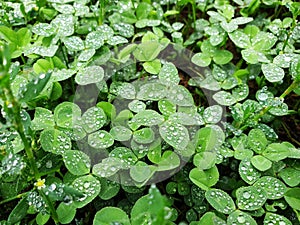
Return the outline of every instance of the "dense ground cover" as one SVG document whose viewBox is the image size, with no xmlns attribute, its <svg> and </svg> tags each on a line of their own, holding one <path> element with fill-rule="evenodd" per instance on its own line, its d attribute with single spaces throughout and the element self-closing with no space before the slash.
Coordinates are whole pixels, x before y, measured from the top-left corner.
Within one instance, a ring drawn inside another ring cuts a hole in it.
<svg viewBox="0 0 300 225">
<path fill-rule="evenodd" d="M 300 26 L 297 19 L 300 13 L 300 5 L 297 1 L 255 0 L 214 1 L 182 0 L 141 1 L 49 0 L 17 0 L 0 2 L 0 161 L 0 224 L 32 224 L 159 225 L 170 224 L 210 225 L 232 224 L 297 225 L 300 219 L 300 128 L 299 124 L 300 82 Z"/>
</svg>

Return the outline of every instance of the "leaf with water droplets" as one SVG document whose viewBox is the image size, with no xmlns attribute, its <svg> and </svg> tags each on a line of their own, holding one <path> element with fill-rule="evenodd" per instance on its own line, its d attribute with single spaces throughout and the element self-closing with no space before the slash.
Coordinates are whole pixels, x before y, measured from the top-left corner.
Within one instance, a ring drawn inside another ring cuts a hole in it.
<svg viewBox="0 0 300 225">
<path fill-rule="evenodd" d="M 251 225 L 257 225 L 256 221 L 251 217 L 248 213 L 240 211 L 241 210 L 236 210 L 228 216 L 227 220 L 227 224 L 244 225 L 244 224 Z"/>
<path fill-rule="evenodd" d="M 272 162 L 268 159 L 263 156 L 259 155 L 256 155 L 251 158 L 251 162 L 254 167 L 260 171 L 265 171 L 271 168 L 272 164 Z"/>
<path fill-rule="evenodd" d="M 19 101 L 22 102 L 28 102 L 34 100 L 43 90 L 47 84 L 51 76 L 51 73 L 47 73 L 45 74 L 41 74 L 37 76 L 31 81 L 23 88 L 20 89 L 19 96 Z"/>
<path fill-rule="evenodd" d="M 82 69 L 76 74 L 75 79 L 76 83 L 80 84 L 81 85 L 85 85 L 95 83 L 97 83 L 103 80 L 104 76 L 104 70 L 99 66 L 90 66 Z"/>
<path fill-rule="evenodd" d="M 246 183 L 251 184 L 252 184 L 260 178 L 261 174 L 259 171 L 254 168 L 250 161 L 250 159 L 246 158 L 242 160 L 239 165 L 239 173 L 241 177 Z"/>
<path fill-rule="evenodd" d="M 109 177 L 115 174 L 121 169 L 122 169 L 126 168 L 127 164 L 126 166 L 124 162 L 122 162 L 120 158 L 110 157 L 103 159 L 102 162 L 94 165 L 92 170 L 92 174 L 93 174 L 100 177 Z"/>
<path fill-rule="evenodd" d="M 73 14 L 75 11 L 73 6 L 68 4 L 54 4 L 56 3 L 52 4 L 53 8 L 59 12 L 63 14 Z"/>
<path fill-rule="evenodd" d="M 71 102 L 63 102 L 56 106 L 56 107 L 54 110 L 54 118 L 57 125 L 57 126 L 67 128 L 74 127 L 77 121 L 81 116 L 81 110 L 78 105 L 75 104 Z"/>
<path fill-rule="evenodd" d="M 69 51 L 79 51 L 84 49 L 84 44 L 80 37 L 76 36 L 70 36 L 72 37 L 67 37 L 63 39 L 63 41 L 66 47 Z"/>
<path fill-rule="evenodd" d="M 133 36 L 134 34 L 134 26 L 130 24 L 126 23 L 125 23 L 119 22 L 121 23 L 114 23 L 112 26 L 114 29 L 116 31 L 121 35 L 127 38 L 129 38 Z"/>
<path fill-rule="evenodd" d="M 119 36 L 113 36 L 113 37 L 107 40 L 107 43 L 113 46 L 119 45 L 120 44 L 124 44 L 128 43 L 128 40 L 126 38 Z"/>
<path fill-rule="evenodd" d="M 168 85 L 176 85 L 178 84 L 180 80 L 177 69 L 173 63 L 166 62 L 163 66 L 161 70 L 158 75 L 159 79 L 162 83 L 164 83 Z"/>
<path fill-rule="evenodd" d="M 201 53 L 197 53 L 192 57 L 191 61 L 195 64 L 201 67 L 205 67 L 209 66 L 211 62 L 211 58 L 209 54 L 200 52 Z"/>
<path fill-rule="evenodd" d="M 285 217 L 284 216 L 273 213 L 267 212 L 264 219 L 263 224 L 264 225 L 292 225 L 292 222 Z"/>
<path fill-rule="evenodd" d="M 126 168 L 130 166 L 135 164 L 138 160 L 138 159 L 131 149 L 124 147 L 117 147 L 113 149 L 109 154 L 110 157 L 120 159 L 121 163 L 123 164 L 123 168 Z"/>
<path fill-rule="evenodd" d="M 49 47 L 43 46 L 34 46 L 29 48 L 25 50 L 24 55 L 27 56 L 33 54 L 35 54 L 46 57 L 53 57 L 55 54 L 59 46 L 57 45 L 50 45 Z"/>
<path fill-rule="evenodd" d="M 289 146 L 288 146 L 283 143 L 271 143 L 271 144 L 267 146 L 267 147 L 262 153 L 262 155 L 272 161 L 273 161 L 277 162 L 286 158 L 290 155 L 290 151 Z"/>
<path fill-rule="evenodd" d="M 176 105 L 171 102 L 168 100 L 159 100 L 158 105 L 159 110 L 163 115 L 167 115 L 168 116 L 176 112 Z"/>
<path fill-rule="evenodd" d="M 40 142 L 42 147 L 45 151 L 51 152 L 55 154 L 64 154 L 64 152 L 71 149 L 71 141 L 69 137 L 61 131 L 60 131 L 56 129 L 49 129 L 41 132 L 40 138 Z"/>
<path fill-rule="evenodd" d="M 106 24 L 104 24 L 102 25 L 97 27 L 96 30 L 96 31 L 100 33 L 100 35 L 104 40 L 108 40 L 112 38 L 114 34 L 114 32 L 112 28 Z"/>
<path fill-rule="evenodd" d="M 85 44 L 86 48 L 89 48 L 97 50 L 98 49 L 103 46 L 104 42 L 104 37 L 103 37 L 101 32 L 99 31 L 95 31 L 88 33 L 88 35 L 86 37 Z"/>
<path fill-rule="evenodd" d="M 55 123 L 54 122 L 54 117 L 51 111 L 47 109 L 40 107 L 36 107 L 35 110 L 34 118 L 31 122 L 31 128 L 34 130 L 41 130 L 49 128 L 54 127 Z"/>
<path fill-rule="evenodd" d="M 37 23 L 39 24 L 35 24 L 32 28 L 32 32 L 36 34 L 41 36 L 48 37 L 54 34 L 55 33 L 55 29 L 51 24 L 45 23 Z"/>
<path fill-rule="evenodd" d="M 126 141 L 130 140 L 130 139 L 132 135 L 132 131 L 126 127 L 122 126 L 115 126 L 111 128 L 110 133 L 116 141 Z"/>
<path fill-rule="evenodd" d="M 249 186 L 247 187 L 241 187 L 236 190 L 237 202 L 239 209 L 252 211 L 261 208 L 265 203 L 267 199 L 267 195 L 266 191 L 263 188 L 259 187 Z"/>
<path fill-rule="evenodd" d="M 280 54 L 276 56 L 273 60 L 273 62 L 276 66 L 277 65 L 282 68 L 289 68 L 292 61 L 297 58 L 297 55 L 295 54 L 287 53 L 285 54 Z"/>
<path fill-rule="evenodd" d="M 160 83 L 147 83 L 143 85 L 142 85 L 140 89 L 137 94 L 137 99 L 142 100 L 150 100 L 157 101 L 164 98 L 166 95 L 167 90 L 165 85 Z"/>
<path fill-rule="evenodd" d="M 128 108 L 133 112 L 137 113 L 146 109 L 146 104 L 143 102 L 138 100 L 134 100 L 132 101 L 128 104 Z"/>
<path fill-rule="evenodd" d="M 93 57 L 96 52 L 96 50 L 94 49 L 85 49 L 79 54 L 78 59 L 79 61 L 83 61 L 84 62 L 88 61 Z"/>
<path fill-rule="evenodd" d="M 243 32 L 239 30 L 234 31 L 233 33 L 229 33 L 229 36 L 230 38 L 234 43 L 237 47 L 242 48 L 247 48 L 251 46 L 251 44 L 249 36 L 247 35 Z"/>
<path fill-rule="evenodd" d="M 298 170 L 294 168 L 290 167 L 287 167 L 283 169 L 279 172 L 279 175 L 286 184 L 292 187 L 294 187 L 300 184 L 300 179 L 299 181 L 300 174 L 300 170 Z"/>
<path fill-rule="evenodd" d="M 133 180 L 140 186 L 142 186 L 146 184 L 146 183 L 152 176 L 155 172 L 156 171 L 156 167 L 152 165 L 149 165 L 142 161 L 138 161 L 136 164 L 130 167 L 130 175 Z"/>
<path fill-rule="evenodd" d="M 288 114 L 288 105 L 281 100 L 282 99 L 275 98 L 271 104 L 273 104 L 272 108 L 268 111 L 273 115 L 278 116 L 284 116 Z"/>
<path fill-rule="evenodd" d="M 135 87 L 130 83 L 125 83 L 125 82 L 120 85 L 122 86 L 119 86 L 118 95 L 123 98 L 128 99 L 135 99 L 136 93 Z"/>
<path fill-rule="evenodd" d="M 88 204 L 89 203 L 98 196 L 99 193 L 101 188 L 99 180 L 94 177 L 91 175 L 87 175 L 78 178 L 73 181 L 72 186 L 79 191 L 83 193 L 84 197 L 81 198 L 77 200 L 73 203 L 76 207 L 77 208 L 81 208 Z"/>
<path fill-rule="evenodd" d="M 228 106 L 230 106 L 234 104 L 235 102 L 236 104 L 236 99 L 233 97 L 231 93 L 224 91 L 220 91 L 218 92 L 213 95 L 213 99 L 218 103 L 221 105 Z"/>
<path fill-rule="evenodd" d="M 105 113 L 101 108 L 97 107 L 90 107 L 82 116 L 82 125 L 85 130 L 89 133 L 91 133 L 103 127 L 106 122 L 107 118 Z"/>
<path fill-rule="evenodd" d="M 118 225 L 131 225 L 130 221 L 127 214 L 122 210 L 120 208 L 114 207 L 106 207 L 104 208 L 103 208 L 99 211 L 96 214 L 93 221 L 93 225 L 113 225 L 111 224 Z"/>
<path fill-rule="evenodd" d="M 161 124 L 164 120 L 164 117 L 160 114 L 153 110 L 149 109 L 143 111 L 141 111 L 136 114 L 131 120 L 129 126 L 133 125 L 137 126 L 136 129 L 140 126 L 152 126 Z"/>
<path fill-rule="evenodd" d="M 150 128 L 144 128 L 134 131 L 133 136 L 133 140 L 138 143 L 144 144 L 148 144 L 154 141 L 155 137 L 155 135 L 154 131 Z"/>
<path fill-rule="evenodd" d="M 253 129 L 251 130 L 250 131 L 248 135 L 247 142 L 247 143 L 249 147 L 250 148 L 254 151 L 259 154 L 265 149 L 268 143 L 268 140 L 267 140 L 263 131 L 259 129 Z"/>
<path fill-rule="evenodd" d="M 85 154 L 86 153 L 76 150 L 67 150 L 69 151 L 65 151 L 63 155 L 63 160 L 65 164 L 65 165 L 69 172 L 75 175 L 83 175 L 89 173 L 90 171 L 91 162 L 89 156 Z"/>
<path fill-rule="evenodd" d="M 51 21 L 51 25 L 55 27 L 57 30 L 57 36 L 61 37 L 65 37 L 70 36 L 74 33 L 75 19 L 76 18 L 72 16 L 74 15 L 66 14 L 59 14 L 55 19 Z"/>
<path fill-rule="evenodd" d="M 100 130 L 98 131 L 93 133 L 88 136 L 88 142 L 91 147 L 98 148 L 107 148 L 113 145 L 114 141 L 114 139 L 112 135 L 106 131 L 102 130 Z"/>
<path fill-rule="evenodd" d="M 59 70 L 56 70 L 52 72 L 51 80 L 55 82 L 58 81 L 62 81 L 67 79 L 73 76 L 76 72 L 76 70 L 70 69 L 63 69 Z"/>
<path fill-rule="evenodd" d="M 270 49 L 274 46 L 277 41 L 277 37 L 271 33 L 266 32 L 262 31 L 259 31 L 255 37 L 251 39 L 252 45 L 254 50 L 261 51 L 265 51 Z"/>
<path fill-rule="evenodd" d="M 171 86 L 170 89 L 169 88 L 166 98 L 174 104 L 181 106 L 194 106 L 194 101 L 192 96 L 190 92 L 184 86 L 178 85 L 173 85 L 175 86 Z"/>
<path fill-rule="evenodd" d="M 244 84 L 240 85 L 236 87 L 232 90 L 232 95 L 236 100 L 237 101 L 241 101 L 245 99 L 246 99 L 249 94 L 249 89 L 248 85 Z"/>
<path fill-rule="evenodd" d="M 171 170 L 179 167 L 180 165 L 180 159 L 178 155 L 172 151 L 165 151 L 161 157 L 157 165 L 158 166 L 157 171 L 162 171 Z"/>
<path fill-rule="evenodd" d="M 203 118 L 206 123 L 213 123 L 213 124 L 217 123 L 221 120 L 223 112 L 223 111 L 222 107 L 218 105 L 214 105 L 206 108 L 203 113 Z"/>
<path fill-rule="evenodd" d="M 99 197 L 103 200 L 107 200 L 111 199 L 116 196 L 119 192 L 120 191 L 120 187 L 119 183 L 115 182 L 105 178 L 100 178 L 101 188 L 99 195 Z"/>
<path fill-rule="evenodd" d="M 189 134 L 187 128 L 180 124 L 173 123 L 169 121 L 164 122 L 159 128 L 159 132 L 162 138 L 170 145 L 176 149 L 183 149 L 188 145 L 189 141 Z"/>
<path fill-rule="evenodd" d="M 282 198 L 287 189 L 283 182 L 278 179 L 274 177 L 268 176 L 264 176 L 255 182 L 253 186 L 262 188 L 266 191 L 267 197 L 268 199 L 272 199 L 273 200 Z"/>
<path fill-rule="evenodd" d="M 189 174 L 189 179 L 195 184 L 199 187 L 204 190 L 207 190 L 218 182 L 219 178 L 219 174 L 218 170 L 216 166 L 213 166 L 213 167 L 207 170 L 204 170 L 197 168 L 192 169 Z"/>
<path fill-rule="evenodd" d="M 262 71 L 265 77 L 268 81 L 274 83 L 272 82 L 277 82 L 281 81 L 284 77 L 285 73 L 284 74 L 284 70 L 275 64 L 271 63 L 267 64 L 262 64 Z"/>
<path fill-rule="evenodd" d="M 206 191 L 205 196 L 210 205 L 218 211 L 225 214 L 229 214 L 233 212 L 236 208 L 236 207 L 231 197 L 225 192 L 221 190 L 217 189 L 210 189 Z"/>
</svg>

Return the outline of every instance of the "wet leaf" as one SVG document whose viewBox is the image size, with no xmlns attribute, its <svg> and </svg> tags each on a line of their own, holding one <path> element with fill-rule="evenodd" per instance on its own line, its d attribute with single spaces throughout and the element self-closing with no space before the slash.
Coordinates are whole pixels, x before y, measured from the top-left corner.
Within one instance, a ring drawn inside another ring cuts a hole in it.
<svg viewBox="0 0 300 225">
<path fill-rule="evenodd" d="M 260 178 L 261 174 L 259 171 L 254 168 L 250 161 L 250 159 L 246 158 L 242 160 L 239 165 L 239 173 L 241 177 L 246 183 L 251 184 L 255 183 L 259 178 Z"/>
<path fill-rule="evenodd" d="M 40 107 L 36 107 L 35 110 L 34 118 L 31 122 L 31 128 L 34 130 L 41 130 L 49 128 L 54 127 L 55 123 L 54 122 L 54 117 L 51 111 L 47 109 Z"/>
<path fill-rule="evenodd" d="M 173 123 L 169 121 L 164 122 L 159 128 L 159 132 L 162 138 L 170 145 L 176 149 L 183 149 L 187 146 L 189 141 L 189 137 L 188 130 L 182 125 Z"/>
<path fill-rule="evenodd" d="M 105 113 L 101 108 L 97 107 L 90 107 L 82 116 L 82 125 L 85 130 L 89 133 L 96 131 L 103 127 L 106 122 L 107 118 Z"/>
<path fill-rule="evenodd" d="M 54 118 L 56 123 L 59 127 L 70 128 L 74 127 L 81 116 L 81 110 L 78 105 L 75 104 L 71 102 L 63 102 L 56 106 L 56 107 L 54 110 Z"/>
<path fill-rule="evenodd" d="M 70 37 L 64 38 L 64 40 L 63 40 L 65 45 L 69 51 L 79 51 L 84 49 L 84 44 L 80 37 L 76 36 L 72 36 Z"/>
<path fill-rule="evenodd" d="M 264 176 L 255 182 L 253 186 L 255 187 L 259 187 L 263 188 L 266 192 L 267 198 L 270 199 L 279 199 L 283 197 L 287 189 L 283 182 L 278 179 L 274 177 L 268 176 Z"/>
<path fill-rule="evenodd" d="M 77 190 L 83 193 L 84 197 L 81 198 L 77 200 L 73 203 L 76 207 L 77 208 L 81 208 L 83 207 L 92 201 L 97 197 L 100 192 L 101 187 L 100 184 L 99 180 L 98 180 L 94 177 L 91 175 L 87 175 L 75 179 L 72 184 L 73 187 Z"/>
<path fill-rule="evenodd" d="M 275 225 L 292 225 L 292 224 L 286 217 L 273 213 L 267 212 L 264 219 L 263 224 L 266 225 L 270 224 L 271 223 Z"/>
<path fill-rule="evenodd" d="M 63 160 L 65 164 L 65 165 L 69 172 L 75 175 L 84 175 L 89 173 L 90 171 L 91 164 L 89 156 L 87 155 L 83 152 L 76 150 L 68 150 L 64 152 L 63 156 Z"/>
<path fill-rule="evenodd" d="M 100 130 L 93 133 L 88 136 L 88 141 L 89 145 L 95 148 L 103 148 L 101 149 L 107 148 L 113 145 L 114 141 L 114 139 L 112 135 L 106 131 L 104 130 Z"/>
<path fill-rule="evenodd" d="M 209 54 L 205 53 L 197 53 L 191 58 L 193 59 L 191 59 L 193 63 L 201 67 L 205 67 L 209 66 L 211 62 L 211 58 Z"/>
<path fill-rule="evenodd" d="M 234 105 L 232 104 L 236 103 L 236 99 L 228 92 L 224 91 L 220 91 L 218 92 L 213 95 L 213 99 L 218 103 L 221 105 L 227 106 Z"/>
<path fill-rule="evenodd" d="M 227 193 L 222 190 L 216 189 L 210 189 L 206 191 L 205 196 L 210 205 L 218 211 L 225 214 L 229 214 L 233 212 L 236 208 L 236 207 L 232 199 Z"/>
<path fill-rule="evenodd" d="M 157 101 L 164 98 L 166 95 L 166 87 L 164 84 L 156 83 L 147 83 L 143 85 L 142 85 L 140 89 L 137 94 L 137 99 L 142 100 L 152 100 Z"/>
<path fill-rule="evenodd" d="M 236 192 L 237 200 L 237 204 L 239 208 L 239 209 L 244 210 L 253 211 L 251 210 L 256 210 L 262 207 L 266 201 L 267 199 L 267 194 L 266 192 L 263 188 L 259 187 L 249 186 L 247 187 L 242 187 L 238 188 Z"/>
<path fill-rule="evenodd" d="M 173 63 L 170 63 L 168 62 L 164 64 L 158 76 L 160 81 L 168 85 L 172 85 L 172 84 L 176 85 L 178 84 L 180 80 L 177 69 Z"/>
<path fill-rule="evenodd" d="M 215 185 L 218 181 L 219 179 L 219 174 L 218 170 L 216 166 L 213 166 L 213 167 L 207 170 L 203 170 L 198 168 L 195 168 L 190 171 L 189 176 L 190 180 L 196 185 L 202 189 L 207 191 L 211 187 Z"/>
<path fill-rule="evenodd" d="M 71 141 L 69 137 L 61 131 L 60 131 L 56 129 L 49 129 L 41 132 L 40 138 L 40 142 L 42 147 L 45 151 L 60 155 L 64 154 L 64 152 L 71 149 Z"/>
<path fill-rule="evenodd" d="M 41 36 L 48 37 L 54 34 L 55 33 L 55 29 L 51 24 L 45 23 L 37 23 L 39 24 L 35 24 L 32 28 L 32 32 L 36 34 Z"/>
<path fill-rule="evenodd" d="M 116 141 L 126 141 L 130 140 L 132 135 L 132 131 L 129 129 L 123 126 L 113 126 L 115 127 L 111 128 L 110 133 Z"/>
<path fill-rule="evenodd" d="M 284 77 L 285 74 L 283 69 L 276 65 L 272 63 L 268 63 L 270 64 L 262 64 L 262 70 L 264 74 L 266 79 L 270 82 L 277 82 L 281 81 Z"/>
<path fill-rule="evenodd" d="M 265 171 L 271 168 L 272 164 L 272 162 L 263 156 L 259 155 L 255 155 L 255 156 L 251 158 L 251 162 L 254 167 L 260 171 Z"/>
<path fill-rule="evenodd" d="M 90 67 L 86 67 L 81 70 L 76 74 L 75 79 L 76 83 L 80 84 L 81 85 L 85 85 L 95 83 L 97 83 L 103 80 L 104 76 L 104 70 L 99 66 L 88 66 Z"/>
<path fill-rule="evenodd" d="M 106 207 L 104 208 L 103 208 L 99 211 L 96 214 L 94 218 L 93 223 L 95 225 L 101 224 L 102 225 L 120 224 L 125 225 L 131 225 L 130 221 L 127 214 L 122 210 L 120 208 L 112 207 Z"/>
<path fill-rule="evenodd" d="M 241 210 L 236 210 L 228 216 L 227 220 L 227 224 L 232 224 L 241 225 L 245 224 L 252 225 L 257 225 L 256 221 L 251 217 L 248 213 L 240 211 Z"/>
<path fill-rule="evenodd" d="M 19 101 L 22 102 L 27 102 L 31 101 L 41 93 L 47 84 L 51 76 L 51 73 L 45 73 L 47 74 L 42 73 L 36 77 L 31 81 L 23 88 L 22 87 L 19 93 Z"/>
</svg>

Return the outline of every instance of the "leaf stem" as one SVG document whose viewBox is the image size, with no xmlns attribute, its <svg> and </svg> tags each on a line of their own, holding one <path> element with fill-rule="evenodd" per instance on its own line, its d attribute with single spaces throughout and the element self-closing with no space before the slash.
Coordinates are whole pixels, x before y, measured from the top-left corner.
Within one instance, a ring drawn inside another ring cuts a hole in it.
<svg viewBox="0 0 300 225">
<path fill-rule="evenodd" d="M 41 189 L 39 192 L 40 194 L 46 202 L 48 204 L 50 212 L 51 212 L 51 216 L 55 223 L 55 224 L 59 224 L 59 221 L 58 216 L 53 204 L 50 199 L 49 196 L 47 196 Z"/>
<path fill-rule="evenodd" d="M 9 81 L 7 85 L 4 89 L 4 96 L 2 96 L 3 99 L 5 103 L 3 108 L 7 111 L 8 115 L 13 117 L 13 126 L 19 134 L 24 146 L 25 152 L 29 161 L 30 165 L 31 168 L 34 174 L 35 179 L 39 179 L 40 177 L 35 161 L 33 152 L 25 133 L 24 128 L 21 117 L 21 107 L 19 103 L 15 98 L 12 92 Z"/>
<path fill-rule="evenodd" d="M 290 86 L 281 94 L 279 98 L 282 100 L 295 89 L 297 88 L 300 83 L 300 80 L 294 80 Z M 264 107 L 253 119 L 255 123 L 259 123 L 258 122 L 262 116 L 266 114 L 273 106 L 271 105 L 267 105 L 269 106 Z M 249 125 L 247 124 L 240 128 L 241 130 L 245 130 Z"/>
<path fill-rule="evenodd" d="M 22 197 L 28 193 L 29 192 L 24 192 L 26 193 L 22 193 L 17 195 L 10 198 L 5 199 L 1 201 L 0 200 L 0 205 L 4 204 L 11 201 L 22 198 Z"/>
</svg>

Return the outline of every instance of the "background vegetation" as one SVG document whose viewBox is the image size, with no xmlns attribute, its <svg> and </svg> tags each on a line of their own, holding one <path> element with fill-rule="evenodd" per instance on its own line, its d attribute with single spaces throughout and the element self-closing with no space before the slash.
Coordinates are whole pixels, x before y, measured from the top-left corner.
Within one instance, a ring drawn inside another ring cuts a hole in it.
<svg viewBox="0 0 300 225">
<path fill-rule="evenodd" d="M 298 225 L 300 217 L 300 128 L 299 124 L 300 82 L 300 26 L 297 20 L 300 13 L 300 3 L 296 1 L 256 0 L 211 1 L 185 0 L 106 1 L 84 0 L 12 0 L 0 2 L 0 110 L 0 224 L 51 224 L 140 225 L 144 224 L 159 225 L 170 224 L 210 225 L 232 224 Z"/>
</svg>

